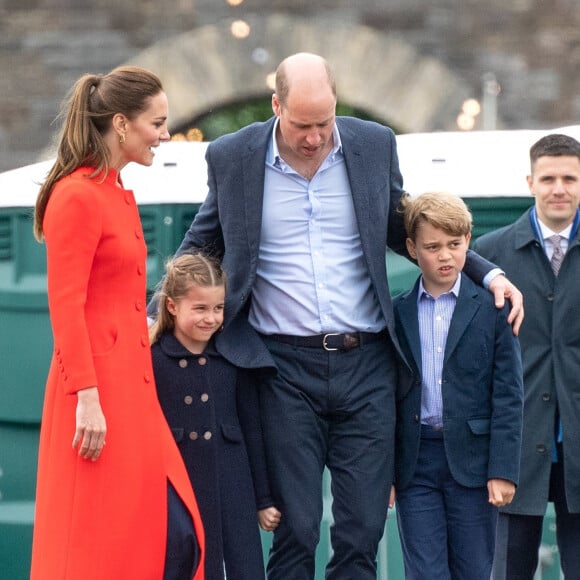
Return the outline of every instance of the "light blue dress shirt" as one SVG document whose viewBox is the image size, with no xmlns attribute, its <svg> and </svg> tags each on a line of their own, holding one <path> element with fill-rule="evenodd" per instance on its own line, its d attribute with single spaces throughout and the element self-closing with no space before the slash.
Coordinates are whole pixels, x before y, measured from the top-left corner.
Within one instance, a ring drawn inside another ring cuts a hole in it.
<svg viewBox="0 0 580 580">
<path fill-rule="evenodd" d="M 311 180 L 300 175 L 281 158 L 275 136 L 278 123 L 276 121 L 266 159 L 263 211 L 256 280 L 253 287 L 249 321 L 262 334 L 284 334 L 298 336 L 307 336 L 330 332 L 364 331 L 378 332 L 387 326 L 372 287 L 362 248 L 340 137 L 336 124 L 333 131 L 334 146 Z"/>
<path fill-rule="evenodd" d="M 421 423 L 439 428 L 443 426 L 443 407 L 441 387 L 445 350 L 450 323 L 453 315 L 460 287 L 461 278 L 459 275 L 452 289 L 436 298 L 431 295 L 425 290 L 421 279 L 419 285 L 417 302 L 419 327 L 421 347 L 422 375 Z"/>
</svg>

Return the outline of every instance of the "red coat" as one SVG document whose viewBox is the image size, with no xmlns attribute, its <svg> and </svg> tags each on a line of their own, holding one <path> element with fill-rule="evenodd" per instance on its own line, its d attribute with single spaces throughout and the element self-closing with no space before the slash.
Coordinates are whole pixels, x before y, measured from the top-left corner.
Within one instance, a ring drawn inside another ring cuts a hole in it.
<svg viewBox="0 0 580 580">
<path fill-rule="evenodd" d="M 185 467 L 159 405 L 155 389 L 146 318 L 146 247 L 133 193 L 116 186 L 118 174 L 112 170 L 103 183 L 83 177 L 91 171 L 84 167 L 57 183 L 47 207 L 44 224 L 47 253 L 49 307 L 54 338 L 54 352 L 46 388 L 40 442 L 31 580 L 160 580 L 163 576 L 167 519 L 167 478 L 171 481 L 193 516 L 199 541 L 203 549 L 203 532 L 197 506 Z M 96 385 L 107 424 L 106 446 L 97 462 L 81 459 L 71 445 L 75 429 L 76 390 Z M 194 578 L 203 579 L 203 561 Z"/>
</svg>

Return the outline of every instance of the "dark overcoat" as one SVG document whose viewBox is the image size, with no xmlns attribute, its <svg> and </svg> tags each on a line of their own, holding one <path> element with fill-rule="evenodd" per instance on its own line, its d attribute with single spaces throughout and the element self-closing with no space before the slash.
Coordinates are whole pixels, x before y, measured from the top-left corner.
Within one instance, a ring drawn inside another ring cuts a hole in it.
<svg viewBox="0 0 580 580">
<path fill-rule="evenodd" d="M 537 238 L 531 223 L 529 210 L 513 224 L 479 238 L 474 246 L 477 251 L 500 266 L 511 280 L 523 292 L 526 315 L 519 335 L 522 352 L 525 395 L 523 445 L 520 484 L 513 502 L 502 510 L 513 514 L 544 515 L 547 506 L 556 414 L 557 406 L 562 424 L 566 498 L 570 512 L 580 513 L 580 295 L 578 287 L 580 279 L 580 241 L 578 233 L 572 239 L 557 278 L 553 273 L 541 242 Z"/>
</svg>

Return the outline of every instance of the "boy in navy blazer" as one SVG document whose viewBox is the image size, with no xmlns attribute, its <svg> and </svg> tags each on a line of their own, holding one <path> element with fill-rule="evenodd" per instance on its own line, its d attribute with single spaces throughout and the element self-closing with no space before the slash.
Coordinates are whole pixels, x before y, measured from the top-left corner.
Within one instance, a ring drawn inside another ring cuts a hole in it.
<svg viewBox="0 0 580 580">
<path fill-rule="evenodd" d="M 519 344 L 507 322 L 508 309 L 496 309 L 491 293 L 474 284 L 462 271 L 471 236 L 471 214 L 461 198 L 444 193 L 427 193 L 415 198 L 407 197 L 403 202 L 408 253 L 418 262 L 422 272 L 413 289 L 395 300 L 395 316 L 400 344 L 417 380 L 402 382 L 398 395 L 395 484 L 398 522 L 407 580 L 489 580 L 492 568 L 497 508 L 511 503 L 518 482 L 523 410 L 523 385 Z"/>
</svg>

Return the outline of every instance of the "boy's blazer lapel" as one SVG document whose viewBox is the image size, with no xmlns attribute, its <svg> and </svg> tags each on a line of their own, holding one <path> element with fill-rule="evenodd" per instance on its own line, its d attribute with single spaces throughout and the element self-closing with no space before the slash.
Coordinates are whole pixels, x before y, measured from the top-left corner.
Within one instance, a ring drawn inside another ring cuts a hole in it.
<svg viewBox="0 0 580 580">
<path fill-rule="evenodd" d="M 449 328 L 445 351 L 444 364 L 446 364 L 473 318 L 481 306 L 477 290 L 475 285 L 467 276 L 462 273 L 460 289 L 455 308 Z"/>
</svg>

